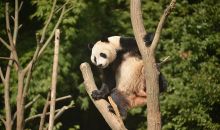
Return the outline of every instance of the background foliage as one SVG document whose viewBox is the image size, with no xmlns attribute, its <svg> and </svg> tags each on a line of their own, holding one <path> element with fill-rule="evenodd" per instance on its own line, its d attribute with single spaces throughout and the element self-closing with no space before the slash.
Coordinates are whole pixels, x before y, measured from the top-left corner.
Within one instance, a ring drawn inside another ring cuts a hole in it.
<svg viewBox="0 0 220 130">
<path fill-rule="evenodd" d="M 220 36 L 220 2 L 216 0 L 177 0 L 176 8 L 169 17 L 166 23 L 162 34 L 157 53 L 158 60 L 170 55 L 170 63 L 164 65 L 161 70 L 167 78 L 169 85 L 166 92 L 161 94 L 161 109 L 163 120 L 163 129 L 166 130 L 216 130 L 220 129 Z M 79 68 L 80 63 L 87 61 L 89 63 L 90 52 L 87 48 L 87 44 L 94 42 L 104 35 L 116 35 L 133 36 L 129 12 L 129 1 L 125 0 L 71 0 L 68 6 L 73 8 L 64 18 L 60 27 L 62 40 L 60 52 L 58 88 L 57 95 L 59 97 L 71 94 L 75 103 L 75 107 L 65 112 L 58 122 L 57 129 L 68 130 L 79 129 L 85 130 L 92 129 L 109 129 L 101 116 L 93 106 L 84 90 L 82 77 Z M 52 7 L 52 1 L 44 0 L 24 0 L 24 5 L 21 11 L 20 21 L 23 25 L 22 29 L 19 34 L 17 48 L 19 56 L 24 66 L 30 60 L 36 47 L 35 32 L 41 32 L 44 22 L 48 17 L 50 8 Z M 40 61 L 37 63 L 37 67 L 34 71 L 29 93 L 28 100 L 32 100 L 36 95 L 40 94 L 41 98 L 36 102 L 32 108 L 26 111 L 26 115 L 31 115 L 41 113 L 49 87 L 51 74 L 53 51 L 52 43 L 47 49 Z M 169 0 L 145 0 L 142 6 L 145 26 L 148 31 L 154 32 L 160 17 Z M 146 107 L 132 109 L 125 122 L 128 129 L 146 129 Z M 4 2 L 1 0 L 0 17 L 0 35 L 5 38 L 4 9 Z M 16 94 L 15 77 L 11 81 L 11 92 L 13 111 L 15 111 Z M 3 87 L 0 83 L 0 114 L 4 115 L 3 106 Z M 0 56 L 8 56 L 9 52 L 0 43 Z M 36 125 L 39 120 L 30 121 L 26 127 L 32 129 L 37 129 Z M 56 15 L 49 26 L 51 30 L 57 19 Z M 1 60 L 0 65 L 5 70 L 7 62 Z M 58 0 L 57 10 L 66 1 Z M 58 104 L 57 108 L 68 103 L 68 101 Z M 97 71 L 94 68 L 94 74 L 98 77 Z M 13 11 L 13 2 L 11 5 L 11 11 Z M 0 122 L 0 127 L 2 128 L 2 122 Z"/>
</svg>

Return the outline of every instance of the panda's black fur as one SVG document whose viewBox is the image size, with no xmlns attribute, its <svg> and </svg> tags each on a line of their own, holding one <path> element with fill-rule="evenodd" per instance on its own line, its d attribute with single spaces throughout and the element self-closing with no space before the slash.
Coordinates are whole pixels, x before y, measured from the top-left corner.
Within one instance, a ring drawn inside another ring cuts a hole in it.
<svg viewBox="0 0 220 130">
<path fill-rule="evenodd" d="M 106 68 L 100 69 L 102 74 L 102 85 L 100 89 L 92 92 L 92 98 L 96 100 L 103 99 L 110 95 L 114 101 L 117 105 L 121 115 L 124 119 L 127 115 L 127 110 L 133 107 L 146 104 L 146 96 L 147 98 L 146 92 L 145 94 L 146 90 L 145 82 L 139 83 L 138 82 L 139 86 L 141 84 L 143 89 L 139 90 L 142 87 L 135 86 L 133 85 L 134 89 L 138 89 L 136 90 L 129 91 L 132 91 L 128 93 L 124 92 L 127 90 L 123 90 L 123 92 L 118 90 L 117 85 L 121 83 L 115 83 L 117 82 L 116 75 L 120 69 L 118 69 L 122 63 L 126 61 L 128 59 L 124 58 L 128 55 L 128 58 L 133 57 L 137 59 L 137 62 L 141 62 L 142 60 L 137 44 L 135 39 L 131 37 L 120 37 L 120 42 L 119 40 L 120 45 L 120 49 L 117 49 L 116 53 L 116 57 Z M 161 73 L 159 76 L 159 87 L 160 92 L 164 91 L 167 86 L 167 83 L 165 79 Z M 144 38 L 147 47 L 150 45 L 153 39 L 153 34 L 149 34 Z M 104 43 L 102 44 L 112 44 L 109 40 L 109 38 L 103 38 L 99 41 Z M 143 72 L 143 68 L 136 68 L 139 69 L 141 74 Z M 132 106 L 132 101 L 128 101 L 131 100 L 129 99 L 134 100 L 134 102 Z M 135 82 L 136 79 L 131 79 Z M 139 75 L 143 78 L 145 76 Z M 125 77 L 121 77 L 123 81 L 123 79 Z M 108 108 L 111 110 L 111 107 Z M 146 80 L 142 80 L 140 81 L 144 81 Z M 125 87 L 125 89 L 129 89 L 127 88 Z M 137 103 L 135 102 L 137 99 Z M 130 84 L 127 85 L 130 86 Z M 128 66 L 130 65 L 129 63 Z M 128 94 L 131 93 L 133 94 Z"/>
</svg>

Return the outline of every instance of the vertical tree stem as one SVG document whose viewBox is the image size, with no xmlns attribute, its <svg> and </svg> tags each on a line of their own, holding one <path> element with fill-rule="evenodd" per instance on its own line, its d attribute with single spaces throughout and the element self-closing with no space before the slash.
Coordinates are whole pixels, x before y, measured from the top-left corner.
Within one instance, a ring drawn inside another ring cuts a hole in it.
<svg viewBox="0 0 220 130">
<path fill-rule="evenodd" d="M 54 125 L 54 119 L 55 109 L 56 93 L 56 87 L 57 79 L 58 63 L 59 47 L 60 34 L 60 30 L 58 28 L 55 32 L 55 42 L 54 55 L 53 68 L 52 77 L 51 92 L 51 97 L 50 112 L 49 122 L 49 126 L 48 130 L 52 130 Z"/>
</svg>

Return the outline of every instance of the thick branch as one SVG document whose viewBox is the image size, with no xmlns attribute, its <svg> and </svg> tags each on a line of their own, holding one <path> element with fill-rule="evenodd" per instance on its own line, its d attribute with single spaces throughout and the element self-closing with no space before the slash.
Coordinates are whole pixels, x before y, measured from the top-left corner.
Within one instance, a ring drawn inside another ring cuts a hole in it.
<svg viewBox="0 0 220 130">
<path fill-rule="evenodd" d="M 60 34 L 60 30 L 58 28 L 55 33 L 55 42 L 54 53 L 53 68 L 52 77 L 51 92 L 51 96 L 50 111 L 49 126 L 49 130 L 52 130 L 53 129 L 54 121 L 55 106 L 56 98 L 56 87 L 57 79 L 58 63 L 59 47 Z"/>
<path fill-rule="evenodd" d="M 137 44 L 142 56 L 146 55 L 145 54 L 144 52 L 146 51 L 145 47 L 144 38 L 145 34 L 146 36 L 146 32 L 144 27 L 144 23 L 142 18 L 141 5 L 141 1 L 139 0 L 131 0 L 130 6 L 131 6 L 130 8 L 131 18 L 133 29 L 135 37 L 136 40 L 138 44 Z"/>
<path fill-rule="evenodd" d="M 109 112 L 108 108 L 109 104 L 106 100 L 102 99 L 95 101 L 91 96 L 92 91 L 97 90 L 97 88 L 94 81 L 93 75 L 91 71 L 91 69 L 88 63 L 82 63 L 80 66 L 81 71 L 84 79 L 85 88 L 87 92 L 90 97 L 91 101 L 92 100 L 96 107 L 100 112 L 104 118 L 105 120 L 108 124 L 113 130 L 126 130 L 126 128 L 121 126 L 120 122 L 118 120 L 117 116 L 110 112 Z"/>
</svg>

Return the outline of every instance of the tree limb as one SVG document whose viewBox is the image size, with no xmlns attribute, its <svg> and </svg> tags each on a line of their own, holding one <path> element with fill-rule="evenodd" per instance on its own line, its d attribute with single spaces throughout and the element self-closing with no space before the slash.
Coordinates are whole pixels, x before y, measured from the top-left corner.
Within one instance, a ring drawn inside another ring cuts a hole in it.
<svg viewBox="0 0 220 130">
<path fill-rule="evenodd" d="M 158 83 L 159 75 L 159 71 L 157 70 L 157 66 L 155 58 L 155 50 L 158 43 L 161 31 L 165 20 L 170 12 L 173 8 L 175 4 L 175 0 L 172 0 L 171 4 L 170 5 L 165 11 L 165 12 L 162 16 L 159 23 L 152 43 L 150 47 L 146 47 L 144 41 L 144 37 L 146 33 L 144 26 L 143 21 L 141 10 L 141 1 L 139 0 L 131 0 L 131 8 L 130 6 L 131 13 L 131 17 L 132 25 L 135 37 L 144 62 L 145 75 L 146 83 L 148 87 L 146 90 L 147 96 L 147 122 L 148 130 L 161 130 L 161 119 L 159 99 L 159 81 Z"/>
<path fill-rule="evenodd" d="M 96 107 L 102 115 L 103 116 L 105 120 L 111 128 L 111 129 L 116 130 L 126 130 L 126 128 L 121 127 L 121 125 L 116 115 L 110 112 L 109 112 L 108 108 L 109 104 L 106 100 L 102 99 L 95 101 L 91 96 L 92 91 L 97 90 L 97 88 L 95 84 L 92 72 L 90 67 L 88 63 L 82 63 L 80 66 L 81 71 L 83 76 L 85 87 L 86 90 L 91 100 L 92 100 Z"/>
</svg>

